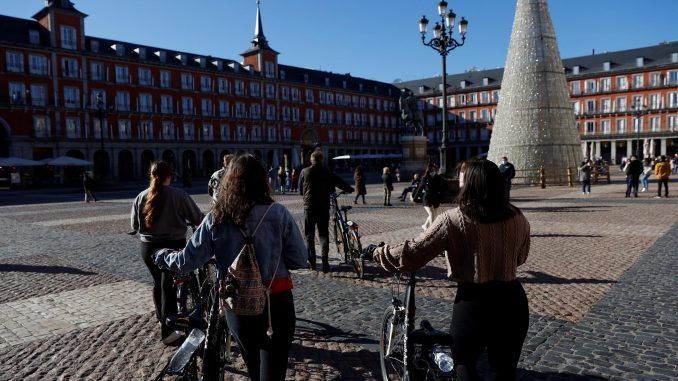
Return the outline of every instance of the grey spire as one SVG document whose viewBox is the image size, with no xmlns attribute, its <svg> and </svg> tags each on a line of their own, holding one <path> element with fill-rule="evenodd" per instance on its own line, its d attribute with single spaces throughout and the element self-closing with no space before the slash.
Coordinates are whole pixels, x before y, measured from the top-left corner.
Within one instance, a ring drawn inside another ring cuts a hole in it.
<svg viewBox="0 0 678 381">
<path fill-rule="evenodd" d="M 492 134 L 488 158 L 498 164 L 502 156 L 508 157 L 518 170 L 545 167 L 547 182 L 555 176 L 564 182 L 567 166 L 575 167 L 582 157 L 579 135 L 553 26 L 550 17 L 546 0 L 518 0 L 497 110 L 497 115 Z M 518 181 L 521 182 L 535 182 L 536 178 Z"/>
<path fill-rule="evenodd" d="M 267 49 L 271 49 L 268 43 L 264 34 L 262 21 L 261 20 L 260 4 L 260 0 L 257 0 L 257 11 L 255 29 L 254 38 L 252 41 L 252 47 L 254 48 Z"/>
</svg>

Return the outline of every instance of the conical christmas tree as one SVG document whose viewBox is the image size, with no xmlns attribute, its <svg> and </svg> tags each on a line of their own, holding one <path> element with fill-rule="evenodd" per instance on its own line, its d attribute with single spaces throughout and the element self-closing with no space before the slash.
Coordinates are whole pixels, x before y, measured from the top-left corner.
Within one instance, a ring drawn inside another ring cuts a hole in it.
<svg viewBox="0 0 678 381">
<path fill-rule="evenodd" d="M 546 0 L 518 0 L 508 53 L 501 88 L 501 94 L 497 109 L 496 121 L 492 133 L 488 158 L 498 164 L 502 156 L 507 156 L 519 172 L 518 177 L 523 173 L 531 177 L 516 180 L 516 182 L 535 182 L 538 178 L 535 171 L 520 172 L 544 167 L 548 181 L 565 182 L 568 167 L 575 167 L 582 156 L 580 140 L 568 90 L 566 78 Z"/>
</svg>

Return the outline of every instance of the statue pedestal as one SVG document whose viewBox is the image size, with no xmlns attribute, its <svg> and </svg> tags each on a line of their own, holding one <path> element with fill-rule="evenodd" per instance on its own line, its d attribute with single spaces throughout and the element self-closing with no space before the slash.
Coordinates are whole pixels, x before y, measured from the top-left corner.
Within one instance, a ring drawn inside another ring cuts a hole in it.
<svg viewBox="0 0 678 381">
<path fill-rule="evenodd" d="M 414 173 L 418 173 L 422 176 L 428 163 L 427 148 L 428 139 L 424 136 L 405 135 L 400 138 L 400 142 L 402 150 L 402 155 L 403 157 L 400 168 L 401 178 L 404 181 L 410 181 Z"/>
</svg>

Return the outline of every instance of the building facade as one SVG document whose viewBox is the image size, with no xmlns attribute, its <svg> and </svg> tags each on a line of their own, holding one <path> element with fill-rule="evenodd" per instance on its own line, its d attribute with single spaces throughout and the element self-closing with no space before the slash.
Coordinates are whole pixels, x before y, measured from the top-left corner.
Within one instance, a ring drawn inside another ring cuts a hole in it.
<svg viewBox="0 0 678 381">
<path fill-rule="evenodd" d="M 339 74 L 279 64 L 276 53 L 265 38 L 258 5 L 254 40 L 240 62 L 89 36 L 85 32 L 86 17 L 67 0 L 47 0 L 45 6 L 31 20 L 0 16 L 0 156 L 16 156 L 36 160 L 66 155 L 93 161 L 95 173 L 120 180 L 141 178 L 152 161 L 161 159 L 170 162 L 178 172 L 190 171 L 193 175 L 206 176 L 220 166 L 220 159 L 225 153 L 249 152 L 259 156 L 272 166 L 287 164 L 289 168 L 302 165 L 309 151 L 319 145 L 327 156 L 350 154 L 399 154 L 398 88 L 390 84 Z"/>
<path fill-rule="evenodd" d="M 571 99 L 582 143 L 582 157 L 601 158 L 611 163 L 619 163 L 622 158 L 637 154 L 644 156 L 678 153 L 678 41 L 641 48 L 563 59 Z M 487 152 L 492 127 L 497 117 L 496 110 L 500 94 L 503 69 L 493 69 L 448 75 L 448 154 L 459 160 Z M 398 87 L 411 89 L 418 97 L 422 108 L 430 142 L 429 155 L 436 157 L 441 134 L 442 109 L 441 78 L 435 77 L 421 80 L 398 83 Z"/>
</svg>

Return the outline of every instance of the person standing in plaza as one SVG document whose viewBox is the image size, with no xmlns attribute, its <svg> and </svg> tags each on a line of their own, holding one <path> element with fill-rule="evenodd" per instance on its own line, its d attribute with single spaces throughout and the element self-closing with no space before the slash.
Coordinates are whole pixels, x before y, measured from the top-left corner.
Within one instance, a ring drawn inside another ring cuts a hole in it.
<svg viewBox="0 0 678 381">
<path fill-rule="evenodd" d="M 220 183 L 226 172 L 231 160 L 233 159 L 234 155 L 230 154 L 223 155 L 223 167 L 212 174 L 208 183 L 208 194 L 212 197 L 213 201 L 217 200 Z"/>
<path fill-rule="evenodd" d="M 640 179 L 642 187 L 641 192 L 646 192 L 649 187 L 649 178 L 653 172 L 653 168 L 651 159 L 646 157 L 643 161 L 643 171 Z"/>
<path fill-rule="evenodd" d="M 507 200 L 510 199 L 511 181 L 516 175 L 514 166 L 508 161 L 507 157 L 503 156 L 501 160 L 499 167 L 500 172 L 504 178 L 505 182 L 505 189 Z"/>
<path fill-rule="evenodd" d="M 661 194 L 662 184 L 664 187 L 664 197 L 668 198 L 668 185 L 669 177 L 671 172 L 667 157 L 663 154 L 658 160 L 658 161 L 655 165 L 654 173 L 656 178 L 657 178 L 658 184 L 657 194 L 656 198 L 661 198 Z"/>
<path fill-rule="evenodd" d="M 582 185 L 582 194 L 591 194 L 591 174 L 592 170 L 591 159 L 583 161 L 578 169 L 578 176 L 580 181 Z"/>
<path fill-rule="evenodd" d="M 391 202 L 390 204 L 391 193 L 393 190 L 393 178 L 391 175 L 389 167 L 384 167 L 383 170 L 382 179 L 384 190 L 384 206 L 392 206 Z"/>
<path fill-rule="evenodd" d="M 630 197 L 631 193 L 633 193 L 634 197 L 638 197 L 639 178 L 643 171 L 643 164 L 639 161 L 635 155 L 632 155 L 626 166 L 624 170 L 627 176 L 627 181 L 626 198 Z"/>
<path fill-rule="evenodd" d="M 297 169 L 295 168 L 293 168 L 290 177 L 291 175 L 291 191 L 293 192 L 297 192 L 298 188 L 299 175 Z"/>
<path fill-rule="evenodd" d="M 467 381 L 480 380 L 476 364 L 481 353 L 487 349 L 490 370 L 496 380 L 514 380 L 529 321 L 528 301 L 524 289 L 516 277 L 517 267 L 526 262 L 530 248 L 530 225 L 520 210 L 509 203 L 504 192 L 505 180 L 495 163 L 485 159 L 475 159 L 461 163 L 459 179 L 461 189 L 457 199 L 458 206 L 441 214 L 429 228 L 417 237 L 394 246 L 386 245 L 374 251 L 374 260 L 388 271 L 398 273 L 415 271 L 441 255 L 447 260 L 447 276 L 457 283 L 457 293 L 454 302 L 450 332 L 453 337 L 452 355 L 460 380 Z"/>
<path fill-rule="evenodd" d="M 153 255 L 157 250 L 163 248 L 180 249 L 184 247 L 186 243 L 187 224 L 200 225 L 203 215 L 199 208 L 193 200 L 185 191 L 171 186 L 172 172 L 170 165 L 162 161 L 152 163 L 150 170 L 150 186 L 136 197 L 132 205 L 131 214 L 131 228 L 139 234 L 141 242 L 140 256 L 150 272 L 154 283 L 153 294 L 156 316 L 161 325 L 161 336 L 163 343 L 170 345 L 175 343 L 182 338 L 181 332 L 174 332 L 166 324 L 166 318 L 177 313 L 176 292 L 173 285 L 173 278 L 172 273 L 158 269 L 154 264 Z"/>
<path fill-rule="evenodd" d="M 267 306 L 261 314 L 252 316 L 236 315 L 231 309 L 226 309 L 225 315 L 228 327 L 239 346 L 251 380 L 284 380 L 288 362 L 289 352 L 294 335 L 296 320 L 292 290 L 293 286 L 290 271 L 305 266 L 307 255 L 302 236 L 291 214 L 284 206 L 273 201 L 265 168 L 254 155 L 244 154 L 234 158 L 224 180 L 224 185 L 219 193 L 215 206 L 182 250 L 159 253 L 155 260 L 161 267 L 184 273 L 201 267 L 213 257 L 217 260 L 219 274 L 223 275 L 228 267 L 232 265 L 246 241 L 246 235 L 251 236 L 262 281 L 270 290 Z M 269 328 L 273 330 L 271 336 L 266 335 Z"/>
<path fill-rule="evenodd" d="M 674 174 L 678 174 L 678 153 L 675 153 L 673 159 L 672 158 L 673 172 Z"/>
<path fill-rule="evenodd" d="M 435 164 L 430 163 L 426 170 L 423 178 L 424 186 L 422 200 L 424 208 L 427 213 L 427 218 L 422 226 L 422 230 L 427 230 L 437 218 L 440 205 L 442 201 L 444 184 L 444 180 L 437 172 Z"/>
<path fill-rule="evenodd" d="M 286 190 L 285 187 L 287 176 L 287 174 L 283 166 L 280 166 L 277 173 L 278 178 L 279 190 L 284 195 Z"/>
<path fill-rule="evenodd" d="M 356 195 L 354 200 L 354 204 L 357 204 L 358 198 L 362 195 L 362 204 L 366 204 L 365 198 L 366 192 L 366 182 L 364 174 L 361 165 L 357 165 L 354 171 L 354 184 L 356 192 Z"/>
<path fill-rule="evenodd" d="M 96 202 L 98 201 L 93 191 L 93 180 L 88 174 L 85 170 L 82 173 L 83 186 L 85 195 L 84 196 L 84 201 L 85 203 L 89 203 L 89 197 L 90 197 Z"/>
<path fill-rule="evenodd" d="M 299 192 L 303 196 L 304 216 L 304 231 L 306 243 L 308 250 L 309 269 L 316 270 L 315 231 L 317 227 L 321 248 L 322 270 L 325 274 L 331 271 L 329 263 L 329 195 L 338 187 L 350 194 L 354 190 L 340 178 L 323 166 L 323 153 L 318 149 L 311 154 L 311 166 L 305 168 L 301 171 L 299 181 Z"/>
</svg>

